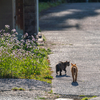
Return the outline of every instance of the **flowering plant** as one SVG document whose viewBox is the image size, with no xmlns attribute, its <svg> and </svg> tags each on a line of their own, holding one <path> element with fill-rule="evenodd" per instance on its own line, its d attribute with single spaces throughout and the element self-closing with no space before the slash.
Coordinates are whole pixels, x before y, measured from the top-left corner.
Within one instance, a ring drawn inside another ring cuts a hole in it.
<svg viewBox="0 0 100 100">
<path fill-rule="evenodd" d="M 12 29 L 10 34 L 9 32 L 8 32 L 10 28 L 10 26 L 9 25 L 5 25 L 5 29 L 0 30 L 0 78 L 32 78 L 37 75 L 40 75 L 41 74 L 41 70 L 45 69 L 49 67 L 47 62 L 46 61 L 48 52 L 44 49 L 39 49 L 39 48 L 36 43 L 36 38 L 35 40 L 34 36 L 31 36 L 31 39 L 26 39 L 26 38 L 28 35 L 28 33 L 24 34 L 21 38 L 21 40 L 18 40 L 18 32 L 17 34 L 16 29 Z"/>
</svg>

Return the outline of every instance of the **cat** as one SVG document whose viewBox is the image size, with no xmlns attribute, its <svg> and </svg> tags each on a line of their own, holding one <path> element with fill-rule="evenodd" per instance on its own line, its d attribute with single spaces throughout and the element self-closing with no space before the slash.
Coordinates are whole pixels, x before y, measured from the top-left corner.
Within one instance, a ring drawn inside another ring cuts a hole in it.
<svg viewBox="0 0 100 100">
<path fill-rule="evenodd" d="M 77 64 L 72 64 L 71 62 L 71 70 L 73 81 L 73 82 L 77 82 L 78 69 L 76 65 Z"/>
<path fill-rule="evenodd" d="M 56 66 L 56 73 L 58 76 L 58 71 L 60 71 L 60 77 L 62 74 L 61 73 L 63 69 L 65 72 L 66 75 L 66 67 L 69 66 L 70 66 L 70 62 L 66 61 L 67 62 L 62 62 L 60 61 Z"/>
</svg>

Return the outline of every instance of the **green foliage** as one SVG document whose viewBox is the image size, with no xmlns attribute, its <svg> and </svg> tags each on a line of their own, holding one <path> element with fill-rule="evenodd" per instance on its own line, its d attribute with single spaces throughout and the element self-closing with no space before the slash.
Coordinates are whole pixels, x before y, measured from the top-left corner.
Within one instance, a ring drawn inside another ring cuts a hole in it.
<svg viewBox="0 0 100 100">
<path fill-rule="evenodd" d="M 65 2 L 65 0 L 60 1 L 62 2 L 56 1 L 58 2 L 40 2 L 39 5 L 39 12 L 40 12 L 47 9 L 51 7 L 56 7 L 54 6 L 60 5 L 60 4 Z"/>
<path fill-rule="evenodd" d="M 94 96 L 91 98 L 93 98 L 98 96 Z"/>
<path fill-rule="evenodd" d="M 43 40 L 45 43 L 46 39 L 45 36 L 43 34 Z"/>
<path fill-rule="evenodd" d="M 19 42 L 18 38 L 17 40 L 17 34 L 15 30 L 11 31 L 11 33 L 8 32 L 7 28 L 6 26 L 5 30 L 1 30 L 0 33 L 0 78 L 20 78 L 35 79 L 48 82 L 49 83 L 51 83 L 51 80 L 47 79 L 44 78 L 45 74 L 46 73 L 48 72 L 47 76 L 48 75 L 52 74 L 51 73 L 49 65 L 49 62 L 47 61 L 48 57 L 48 54 L 50 54 L 50 49 L 45 50 L 47 49 L 37 47 L 36 43 L 36 39 L 32 36 L 32 38 L 30 39 L 25 39 L 28 34 L 26 33 Z"/>
<path fill-rule="evenodd" d="M 41 32 L 40 26 L 39 28 L 39 32 Z"/>
<path fill-rule="evenodd" d="M 48 79 L 52 79 L 54 78 L 50 75 L 47 75 L 43 78 Z"/>
<path fill-rule="evenodd" d="M 49 47 L 47 50 L 48 54 L 51 54 L 51 51 Z"/>
<path fill-rule="evenodd" d="M 49 5 L 47 3 L 43 2 L 41 3 L 39 3 L 39 12 L 43 11 L 44 10 L 49 8 Z"/>
</svg>

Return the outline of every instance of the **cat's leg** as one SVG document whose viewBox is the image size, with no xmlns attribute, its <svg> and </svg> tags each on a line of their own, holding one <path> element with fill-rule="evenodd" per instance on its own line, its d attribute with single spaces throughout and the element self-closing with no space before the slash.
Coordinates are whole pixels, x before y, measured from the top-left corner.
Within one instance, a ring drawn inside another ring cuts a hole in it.
<svg viewBox="0 0 100 100">
<path fill-rule="evenodd" d="M 58 71 L 56 71 L 57 76 L 58 75 Z"/>
<path fill-rule="evenodd" d="M 60 69 L 60 77 L 62 74 L 61 75 L 62 69 Z"/>
<path fill-rule="evenodd" d="M 74 78 L 74 73 L 72 72 L 73 83 L 75 81 Z"/>
<path fill-rule="evenodd" d="M 76 71 L 75 78 L 75 82 L 77 82 L 77 73 Z"/>
<path fill-rule="evenodd" d="M 65 69 L 64 68 L 65 74 L 66 75 L 67 70 Z"/>
</svg>

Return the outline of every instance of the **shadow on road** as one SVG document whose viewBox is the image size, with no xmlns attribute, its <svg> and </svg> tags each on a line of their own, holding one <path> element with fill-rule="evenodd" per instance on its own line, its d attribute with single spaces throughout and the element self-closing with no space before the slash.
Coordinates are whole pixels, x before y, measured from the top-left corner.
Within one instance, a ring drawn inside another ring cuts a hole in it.
<svg viewBox="0 0 100 100">
<path fill-rule="evenodd" d="M 79 84 L 76 82 L 75 82 L 70 83 L 74 86 L 78 86 Z"/>
<path fill-rule="evenodd" d="M 61 75 L 63 76 L 57 75 L 56 74 L 56 78 L 65 77 L 71 77 L 67 75 Z"/>
<path fill-rule="evenodd" d="M 96 11 L 100 9 L 100 3 L 69 3 L 67 4 L 63 4 L 59 6 L 51 8 L 44 12 L 44 17 L 43 15 L 40 19 L 40 27 L 43 32 L 45 30 L 50 31 L 62 30 L 66 29 L 66 30 L 70 28 L 75 28 L 79 30 L 80 29 L 81 31 L 82 27 L 81 29 L 81 23 L 70 24 L 72 23 L 72 20 L 79 20 L 90 17 L 97 16 L 99 15 L 99 12 Z"/>
</svg>

